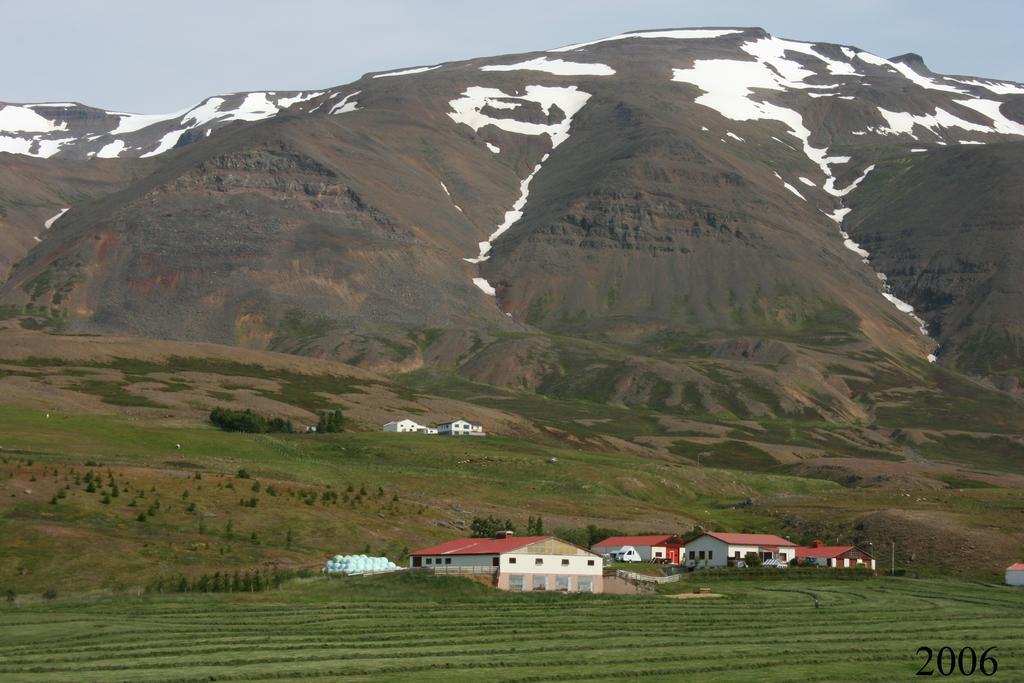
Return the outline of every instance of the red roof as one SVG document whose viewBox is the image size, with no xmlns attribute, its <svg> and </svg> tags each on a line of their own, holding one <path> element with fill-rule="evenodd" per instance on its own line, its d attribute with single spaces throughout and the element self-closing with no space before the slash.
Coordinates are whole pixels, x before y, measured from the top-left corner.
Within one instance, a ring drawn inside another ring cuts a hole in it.
<svg viewBox="0 0 1024 683">
<path fill-rule="evenodd" d="M 1024 571 L 1024 563 L 1017 563 L 1008 567 L 1006 571 Z"/>
<path fill-rule="evenodd" d="M 551 536 L 540 536 L 524 537 L 510 536 L 505 538 L 469 538 L 457 539 L 411 553 L 410 556 L 441 555 L 471 555 L 486 554 L 493 555 L 516 550 L 532 543 L 555 538 Z"/>
<path fill-rule="evenodd" d="M 706 535 L 732 545 L 767 546 L 772 546 L 792 547 L 796 544 L 776 535 L 768 534 L 731 533 L 723 532 L 707 532 Z"/>
<path fill-rule="evenodd" d="M 592 548 L 600 547 L 623 546 L 642 546 L 683 545 L 683 541 L 674 535 L 644 535 L 640 536 L 613 536 L 593 545 Z"/>
<path fill-rule="evenodd" d="M 796 558 L 836 558 L 855 548 L 848 545 L 846 546 L 822 546 L 796 547 Z"/>
</svg>

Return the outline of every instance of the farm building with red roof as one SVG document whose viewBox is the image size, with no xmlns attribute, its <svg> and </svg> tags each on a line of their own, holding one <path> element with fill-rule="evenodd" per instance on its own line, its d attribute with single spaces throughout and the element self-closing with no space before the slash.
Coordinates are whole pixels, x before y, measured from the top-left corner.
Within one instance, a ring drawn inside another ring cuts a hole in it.
<svg viewBox="0 0 1024 683">
<path fill-rule="evenodd" d="M 841 568 L 867 567 L 875 570 L 875 559 L 869 554 L 853 545 L 827 546 L 820 541 L 815 541 L 812 546 L 796 547 L 796 555 L 797 559 L 823 566 Z"/>
<path fill-rule="evenodd" d="M 1005 581 L 1007 585 L 1024 586 L 1024 563 L 1017 563 L 1007 567 L 1005 574 Z"/>
<path fill-rule="evenodd" d="M 552 536 L 515 537 L 511 532 L 501 532 L 492 538 L 465 538 L 453 540 L 413 552 L 410 556 L 410 567 L 437 573 L 491 577 L 493 585 L 499 589 L 517 591 L 603 592 L 603 562 L 600 555 Z"/>
<path fill-rule="evenodd" d="M 740 561 L 745 561 L 748 554 L 754 553 L 763 561 L 770 561 L 780 563 L 787 563 L 795 557 L 796 544 L 776 535 L 767 534 L 734 533 L 714 531 L 706 533 L 697 538 L 686 543 L 686 564 L 691 567 L 702 568 L 734 566 Z"/>
<path fill-rule="evenodd" d="M 682 555 L 684 544 L 683 540 L 675 535 L 657 535 L 613 536 L 605 539 L 591 547 L 594 552 L 626 561 L 644 561 L 665 562 L 673 564 L 678 564 Z"/>
</svg>

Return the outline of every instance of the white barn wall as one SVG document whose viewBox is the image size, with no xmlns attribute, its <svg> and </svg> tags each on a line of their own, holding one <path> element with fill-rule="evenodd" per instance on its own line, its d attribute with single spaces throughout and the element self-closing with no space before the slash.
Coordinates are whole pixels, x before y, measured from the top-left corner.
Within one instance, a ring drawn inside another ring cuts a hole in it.
<svg viewBox="0 0 1024 683">
<path fill-rule="evenodd" d="M 502 554 L 500 561 L 500 569 L 501 573 L 518 574 L 565 574 L 599 576 L 603 575 L 603 563 L 600 557 L 592 555 L 544 555 L 513 552 Z M 564 559 L 568 559 L 569 563 L 566 567 L 560 563 Z M 536 565 L 536 559 L 541 559 L 544 564 Z M 511 558 L 516 558 L 515 564 L 510 562 Z M 588 565 L 588 561 L 593 561 L 594 565 Z"/>
</svg>

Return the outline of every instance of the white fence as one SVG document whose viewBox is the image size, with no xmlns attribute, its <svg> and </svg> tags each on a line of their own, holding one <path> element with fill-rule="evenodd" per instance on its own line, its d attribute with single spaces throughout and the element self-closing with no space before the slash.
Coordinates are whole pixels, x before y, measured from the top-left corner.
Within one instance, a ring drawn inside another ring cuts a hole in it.
<svg viewBox="0 0 1024 683">
<path fill-rule="evenodd" d="M 620 569 L 615 569 L 615 576 L 630 581 L 647 582 L 659 584 L 665 584 L 679 581 L 683 574 L 677 574 L 666 576 L 655 576 L 628 571 Z"/>
<path fill-rule="evenodd" d="M 411 568 L 414 571 L 423 571 L 443 575 L 470 575 L 493 576 L 498 573 L 499 568 L 490 566 L 424 566 Z"/>
</svg>

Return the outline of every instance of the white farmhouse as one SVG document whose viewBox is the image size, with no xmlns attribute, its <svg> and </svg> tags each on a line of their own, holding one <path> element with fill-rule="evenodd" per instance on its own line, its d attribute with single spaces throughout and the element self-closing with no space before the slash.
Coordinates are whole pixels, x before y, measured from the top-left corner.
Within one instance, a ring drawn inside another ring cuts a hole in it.
<svg viewBox="0 0 1024 683">
<path fill-rule="evenodd" d="M 383 432 L 412 433 L 426 433 L 428 428 L 410 419 L 401 419 L 388 422 L 383 425 Z"/>
<path fill-rule="evenodd" d="M 446 422 L 439 423 L 436 428 L 438 435 L 453 436 L 461 436 L 465 435 L 476 436 L 482 436 L 485 434 L 480 423 L 469 421 L 461 418 L 457 418 Z"/>
<path fill-rule="evenodd" d="M 1018 586 L 1024 586 L 1024 563 L 1017 563 L 1007 567 L 1005 574 L 1005 581 L 1007 585 Z"/>
<path fill-rule="evenodd" d="M 410 567 L 446 574 L 490 576 L 495 587 L 502 590 L 517 591 L 545 591 L 601 593 L 604 589 L 603 578 L 603 562 L 600 555 L 552 536 L 515 537 L 511 532 L 500 532 L 493 538 L 468 538 L 458 539 L 410 553 Z"/>
<path fill-rule="evenodd" d="M 738 560 L 745 560 L 748 553 L 756 553 L 763 561 L 772 560 L 787 563 L 796 556 L 796 544 L 776 535 L 716 532 L 708 532 L 697 538 L 686 543 L 685 548 L 688 567 L 723 567 L 735 565 Z"/>
</svg>

